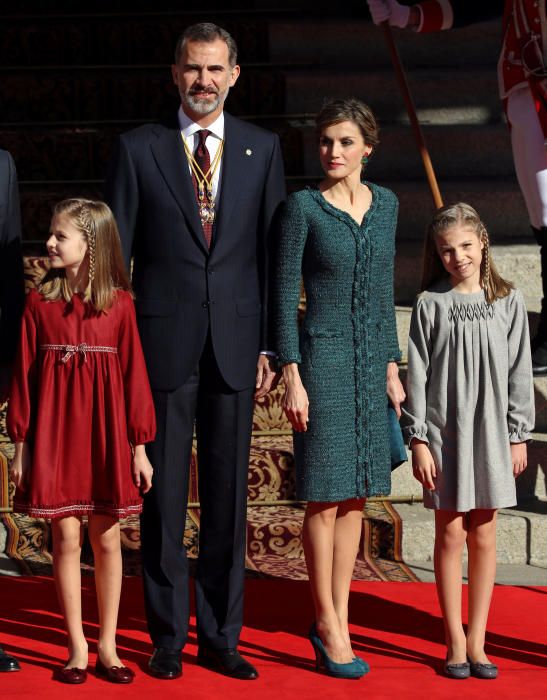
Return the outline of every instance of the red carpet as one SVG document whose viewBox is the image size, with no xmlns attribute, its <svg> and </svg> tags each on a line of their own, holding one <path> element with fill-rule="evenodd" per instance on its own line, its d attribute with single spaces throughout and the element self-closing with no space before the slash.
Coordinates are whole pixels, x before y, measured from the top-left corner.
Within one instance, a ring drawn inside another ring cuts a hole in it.
<svg viewBox="0 0 547 700">
<path fill-rule="evenodd" d="M 313 671 L 311 647 L 305 636 L 311 617 L 307 582 L 280 580 L 247 580 L 246 626 L 242 635 L 241 649 L 262 674 L 258 681 L 245 683 L 228 679 L 196 666 L 195 625 L 184 655 L 184 678 L 170 682 L 154 680 L 144 673 L 150 647 L 144 621 L 140 578 L 125 578 L 118 638 L 122 658 L 139 673 L 132 687 L 116 687 L 92 676 L 85 685 L 74 689 L 51 680 L 52 670 L 65 659 L 65 639 L 52 581 L 43 577 L 16 578 L 0 577 L 0 641 L 22 660 L 23 669 L 21 673 L 2 674 L 0 689 L 3 698 L 36 697 L 41 700 L 77 698 L 145 698 L 160 692 L 166 699 L 239 698 L 360 698 L 367 700 L 390 698 L 478 698 L 490 693 L 494 699 L 544 697 L 547 686 L 547 587 L 496 587 L 491 612 L 487 652 L 500 667 L 500 679 L 486 684 L 480 680 L 451 681 L 438 674 L 444 650 L 442 643 L 442 627 L 433 585 L 422 583 L 393 583 L 355 582 L 352 589 L 351 610 L 355 650 L 369 661 L 373 671 L 361 681 L 338 681 Z M 87 638 L 91 641 L 91 660 L 94 664 L 97 627 L 91 578 L 84 578 L 84 606 Z"/>
</svg>

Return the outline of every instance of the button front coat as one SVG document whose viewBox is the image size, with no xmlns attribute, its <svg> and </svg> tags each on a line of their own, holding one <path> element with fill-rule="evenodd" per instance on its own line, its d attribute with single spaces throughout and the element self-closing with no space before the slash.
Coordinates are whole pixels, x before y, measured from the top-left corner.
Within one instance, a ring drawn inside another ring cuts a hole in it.
<svg viewBox="0 0 547 700">
<path fill-rule="evenodd" d="M 393 270 L 398 202 L 392 191 L 367 182 L 372 193 L 371 206 L 360 225 L 347 213 L 331 205 L 317 189 L 307 189 L 293 194 L 289 197 L 282 216 L 274 283 L 273 323 L 275 342 L 280 364 L 299 363 L 301 377 L 310 402 L 308 432 L 294 434 L 298 499 L 330 502 L 390 493 L 390 454 L 386 386 L 387 362 L 400 359 L 393 296 Z M 306 313 L 301 329 L 296 322 L 302 277 L 306 294 Z"/>
</svg>

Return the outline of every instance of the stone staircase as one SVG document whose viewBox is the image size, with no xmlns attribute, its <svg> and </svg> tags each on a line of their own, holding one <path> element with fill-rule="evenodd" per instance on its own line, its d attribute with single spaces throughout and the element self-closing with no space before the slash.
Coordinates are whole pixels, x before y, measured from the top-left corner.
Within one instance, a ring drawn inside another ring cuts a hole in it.
<svg viewBox="0 0 547 700">
<path fill-rule="evenodd" d="M 95 0 L 93 12 L 68 0 L 27 0 L 24 11 L 0 10 L 0 146 L 11 151 L 19 168 L 26 254 L 39 254 L 48 227 L 51 203 L 70 195 L 100 196 L 105 169 L 117 134 L 146 121 L 162 119 L 178 106 L 169 71 L 175 38 L 185 26 L 195 21 L 212 20 L 231 30 L 239 44 L 242 75 L 226 104 L 230 112 L 277 132 L 281 137 L 289 191 L 316 182 L 320 176 L 312 118 L 326 97 L 356 95 L 371 104 L 381 124 L 381 144 L 370 165 L 370 179 L 393 188 L 400 200 L 396 289 L 401 347 L 406 347 L 411 302 L 419 285 L 422 238 L 433 207 L 381 32 L 369 22 L 364 0 L 351 0 L 336 8 L 322 0 L 251 1 L 241 0 L 202 12 L 201 3 L 133 0 L 130 12 L 121 0 Z M 484 218 L 493 239 L 493 254 L 502 272 L 523 290 L 534 326 L 541 294 L 538 253 L 529 231 L 525 209 L 514 174 L 509 138 L 497 93 L 496 68 L 501 23 L 495 21 L 436 35 L 421 35 L 394 31 L 445 201 L 466 200 L 475 206 Z M 530 450 L 531 466 L 520 481 L 519 508 L 500 515 L 500 557 L 547 564 L 544 508 L 547 455 L 547 386 L 536 382 L 540 434 Z M 430 556 L 432 544 L 431 514 L 415 501 L 421 496 L 407 463 L 394 472 L 392 496 L 403 519 L 403 555 L 421 562 Z"/>
</svg>

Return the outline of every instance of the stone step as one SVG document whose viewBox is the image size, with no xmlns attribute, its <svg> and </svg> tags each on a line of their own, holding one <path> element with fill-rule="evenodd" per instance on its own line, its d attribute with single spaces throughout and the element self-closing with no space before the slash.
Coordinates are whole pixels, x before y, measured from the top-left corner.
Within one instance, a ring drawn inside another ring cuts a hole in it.
<svg viewBox="0 0 547 700">
<path fill-rule="evenodd" d="M 497 562 L 496 569 L 495 583 L 499 585 L 524 586 L 547 586 L 547 568 L 543 566 L 524 564 L 506 564 Z M 419 561 L 406 561 L 415 575 L 423 582 L 435 582 L 434 568 L 432 561 L 425 562 Z M 462 567 L 463 582 L 467 584 L 468 578 L 468 567 L 466 561 Z"/>
<path fill-rule="evenodd" d="M 40 63 L 97 63 L 101 56 L 110 64 L 160 61 L 166 46 L 172 46 L 179 32 L 199 15 L 199 19 L 218 22 L 232 33 L 244 50 L 246 60 L 252 55 L 263 55 L 268 48 L 270 60 L 308 61 L 310 53 L 309 43 L 301 41 L 303 35 L 313 36 L 313 58 L 315 62 L 344 65 L 349 61 L 369 67 L 389 65 L 389 58 L 382 32 L 369 21 L 366 10 L 355 14 L 349 19 L 337 7 L 337 16 L 318 13 L 311 18 L 298 3 L 277 3 L 272 7 L 253 11 L 239 3 L 216 10 L 190 9 L 193 3 L 185 3 L 184 8 L 138 12 L 133 3 L 130 12 L 117 13 L 91 12 L 76 14 L 56 14 L 52 16 L 22 15 L 6 18 L 0 30 L 2 45 L 0 52 L 4 65 L 34 65 L 37 59 L 35 45 L 40 42 Z M 412 32 L 393 31 L 403 61 L 409 66 L 432 65 L 496 65 L 502 19 L 438 34 L 417 35 Z M 64 42 L 56 41 L 59 31 L 69 38 Z M 264 30 L 266 26 L 267 41 L 260 32 Z M 466 51 L 461 51 L 462 42 L 467 44 Z"/>
<path fill-rule="evenodd" d="M 39 67 L 12 69 L 0 68 L 0 97 L 3 105 L 2 118 L 3 123 L 45 121 L 75 121 L 99 119 L 155 121 L 161 120 L 176 112 L 180 101 L 172 81 L 169 63 L 162 65 L 95 66 Z M 236 114 L 275 114 L 285 112 L 285 73 L 288 66 L 275 66 L 264 63 L 244 66 L 237 89 L 230 92 L 227 103 L 228 110 Z"/>
<path fill-rule="evenodd" d="M 101 180 L 106 172 L 119 134 L 137 126 L 137 124 L 119 124 L 87 125 L 73 127 L 65 126 L 39 126 L 28 128 L 5 128 L 0 131 L 0 140 L 2 147 L 11 153 L 17 166 L 19 181 L 28 182 L 50 180 Z M 287 120 L 263 120 L 257 120 L 260 125 L 277 133 L 280 137 L 286 174 L 295 175 L 302 173 L 302 137 L 298 128 L 291 126 Z"/>
<path fill-rule="evenodd" d="M 406 118 L 406 111 L 392 69 L 357 70 L 352 66 L 343 71 L 329 67 L 296 68 L 285 73 L 286 109 L 288 113 L 318 112 L 325 98 L 355 96 L 370 104 L 380 122 Z M 468 123 L 500 121 L 502 113 L 502 106 L 498 96 L 496 73 L 490 69 L 481 67 L 471 70 L 438 67 L 427 69 L 419 68 L 407 76 L 417 110 L 423 121 L 427 121 L 427 114 L 419 111 L 426 110 L 436 115 L 436 123 L 441 122 L 444 113 L 446 123 L 454 123 L 454 115 L 458 115 L 458 120 Z"/>
<path fill-rule="evenodd" d="M 367 69 L 392 66 L 382 30 L 376 27 L 368 20 L 356 18 L 350 21 L 335 17 L 318 19 L 314 16 L 309 16 L 304 19 L 296 18 L 273 20 L 269 25 L 270 60 L 275 61 L 308 61 L 311 53 L 315 63 L 326 65 L 362 67 Z M 449 31 L 419 35 L 411 31 L 392 30 L 397 47 L 404 66 L 409 70 L 415 67 L 468 67 L 487 66 L 495 73 L 500 48 L 501 26 L 501 12 L 499 19 Z M 310 43 L 302 40 L 303 36 L 313 36 L 313 51 L 310 53 Z"/>
<path fill-rule="evenodd" d="M 70 179 L 101 179 L 104 175 L 118 134 L 133 128 L 135 124 L 107 124 L 102 125 L 62 126 L 38 126 L 23 128 L 5 128 L 0 131 L 1 145 L 11 153 L 17 165 L 19 180 Z M 424 134 L 438 179 L 466 178 L 472 172 L 474 177 L 495 178 L 504 177 L 514 183 L 515 177 L 508 129 L 502 124 L 487 126 L 424 126 Z M 410 127 L 406 125 L 392 125 L 381 128 L 381 143 L 369 164 L 367 174 L 371 181 L 417 179 L 423 178 L 424 169 Z M 303 175 L 321 178 L 323 174 L 319 163 L 317 141 L 314 127 L 310 125 L 300 126 L 291 118 L 249 119 L 278 134 L 281 140 L 286 174 L 294 176 Z M 454 159 L 454 152 L 460 155 Z"/>
<path fill-rule="evenodd" d="M 121 14 L 129 17 L 142 13 L 152 16 L 160 13 L 195 14 L 205 15 L 217 17 L 222 14 L 236 13 L 240 14 L 244 13 L 258 15 L 262 13 L 270 15 L 282 11 L 286 13 L 301 11 L 301 12 L 314 10 L 317 16 L 333 16 L 333 4 L 328 0 L 230 0 L 214 3 L 213 9 L 204 8 L 201 0 L 186 0 L 183 5 L 176 0 L 156 0 L 152 3 L 148 0 L 134 0 L 128 5 L 127 0 L 97 0 L 91 5 L 74 3 L 74 0 L 25 0 L 24 10 L 18 10 L 13 5 L 5 4 L 0 7 L 0 17 L 4 23 L 23 18 L 40 18 L 54 15 L 60 18 L 86 18 L 99 15 L 114 16 Z M 368 17 L 368 10 L 361 0 L 346 0 L 343 6 L 335 8 L 338 17 Z"/>
<path fill-rule="evenodd" d="M 447 179 L 484 178 L 505 178 L 514 183 L 515 177 L 509 130 L 502 122 L 490 125 L 423 125 L 423 133 L 438 180 L 441 184 Z M 383 180 L 412 180 L 424 178 L 424 168 L 410 125 L 380 125 L 380 142 L 367 167 L 367 175 L 372 181 Z M 317 138 L 312 126 L 302 130 L 303 152 L 303 173 L 322 177 L 318 155 Z"/>
<path fill-rule="evenodd" d="M 502 564 L 526 564 L 547 567 L 547 501 L 538 501 L 531 510 L 521 507 L 500 510 L 498 514 L 497 537 L 497 560 Z M 419 503 L 404 503 L 394 505 L 403 522 L 402 533 L 402 551 L 404 560 L 414 562 L 431 562 L 433 558 L 434 536 L 434 513 Z M 464 561 L 467 561 L 467 553 L 464 549 Z"/>
<path fill-rule="evenodd" d="M 5 97 L 2 121 L 13 122 L 100 119 L 127 119 L 156 120 L 170 114 L 177 105 L 177 96 L 172 82 L 168 61 L 161 65 L 95 66 L 44 66 L 14 69 L 0 68 L 2 91 Z M 321 107 L 325 98 L 355 96 L 371 104 L 380 123 L 405 120 L 406 113 L 392 69 L 346 70 L 310 65 L 308 61 L 304 66 L 284 62 L 279 64 L 267 63 L 244 64 L 237 88 L 231 91 L 227 101 L 227 108 L 235 114 L 316 113 Z M 474 70 L 440 69 L 416 69 L 408 77 L 419 116 L 424 123 L 479 123 L 500 122 L 503 112 L 498 96 L 495 72 L 480 67 Z"/>
<path fill-rule="evenodd" d="M 95 10 L 84 14 L 24 15 L 6 18 L 0 27 L 0 62 L 7 66 L 32 66 L 38 64 L 107 64 L 162 63 L 169 60 L 178 35 L 193 21 L 214 21 L 230 31 L 238 43 L 243 61 L 258 60 L 308 62 L 311 57 L 314 63 L 342 66 L 385 67 L 391 64 L 382 31 L 370 22 L 363 2 L 361 12 L 348 19 L 337 7 L 337 16 L 325 15 L 321 18 L 305 12 L 295 2 L 284 9 L 280 4 L 258 11 L 233 3 L 215 11 L 199 8 L 191 9 L 192 2 L 168 10 L 138 11 L 132 2 L 130 12 L 106 13 Z M 495 68 L 500 43 L 501 19 L 449 32 L 424 35 L 394 30 L 394 35 L 402 60 L 407 68 L 419 66 L 472 66 L 483 65 Z M 313 50 L 308 41 L 302 41 L 302 36 L 313 37 Z M 66 37 L 64 41 L 57 41 L 60 34 Z M 466 44 L 466 52 L 461 51 L 462 44 Z M 40 55 L 36 54 L 36 46 L 40 46 Z"/>
<path fill-rule="evenodd" d="M 229 6 L 214 12 L 196 8 L 192 11 L 186 2 L 170 11 L 146 11 L 139 13 L 131 2 L 131 12 L 106 14 L 95 11 L 85 15 L 61 15 L 57 13 L 49 16 L 20 16 L 0 23 L 0 63 L 5 66 L 68 65 L 105 65 L 160 64 L 171 62 L 177 38 L 189 24 L 199 21 L 214 21 L 230 32 L 243 50 L 242 58 L 245 62 L 268 60 L 268 23 L 278 12 L 263 13 L 240 9 L 230 11 Z"/>
<path fill-rule="evenodd" d="M 470 177 L 466 179 L 439 179 L 439 187 L 445 204 L 460 202 L 467 202 L 476 208 L 484 222 L 493 241 L 502 244 L 510 244 L 521 243 L 527 245 L 532 241 L 525 204 L 516 180 L 512 178 L 490 178 L 474 179 Z M 407 241 L 415 241 L 419 244 L 418 248 L 410 246 L 410 250 L 421 251 L 421 244 L 435 208 L 430 191 L 424 178 L 413 180 L 399 181 L 393 178 L 379 182 L 391 188 L 399 198 L 399 214 L 397 234 L 398 245 Z M 398 260 L 406 262 L 406 248 Z M 414 274 L 421 268 L 413 268 Z"/>
<path fill-rule="evenodd" d="M 63 199 L 73 197 L 81 197 L 93 199 L 101 199 L 103 191 L 103 181 L 70 181 L 60 182 L 43 181 L 32 183 L 20 183 L 20 194 L 22 218 L 23 254 L 44 255 L 44 249 L 43 244 L 47 238 L 50 224 L 52 208 L 55 203 Z M 39 241 L 40 245 L 27 246 L 24 241 Z"/>
</svg>

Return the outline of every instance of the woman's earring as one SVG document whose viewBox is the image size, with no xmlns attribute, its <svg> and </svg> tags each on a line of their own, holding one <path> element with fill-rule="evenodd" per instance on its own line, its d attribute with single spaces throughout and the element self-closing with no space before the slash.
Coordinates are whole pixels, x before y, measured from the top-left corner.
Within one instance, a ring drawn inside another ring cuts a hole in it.
<svg viewBox="0 0 547 700">
<path fill-rule="evenodd" d="M 364 168 L 368 163 L 369 159 L 369 156 L 366 154 L 362 156 L 361 163 Z"/>
</svg>

